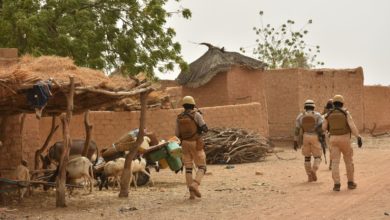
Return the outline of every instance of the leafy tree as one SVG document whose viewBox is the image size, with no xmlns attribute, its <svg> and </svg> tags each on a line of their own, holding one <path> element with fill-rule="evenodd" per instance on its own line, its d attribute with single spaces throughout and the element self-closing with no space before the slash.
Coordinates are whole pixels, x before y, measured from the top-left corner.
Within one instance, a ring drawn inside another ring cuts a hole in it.
<svg viewBox="0 0 390 220">
<path fill-rule="evenodd" d="M 313 46 L 306 43 L 304 37 L 309 33 L 305 26 L 312 24 L 312 20 L 308 20 L 307 24 L 298 30 L 293 30 L 294 20 L 287 20 L 287 22 L 276 28 L 268 24 L 264 27 L 263 22 L 263 11 L 260 11 L 261 25 L 259 28 L 255 27 L 253 29 L 256 33 L 257 37 L 256 41 L 256 45 L 253 51 L 253 55 L 260 60 L 267 64 L 269 69 L 282 68 L 293 68 L 298 67 L 307 68 L 311 68 L 317 65 L 324 65 L 324 63 L 316 60 L 317 56 L 320 52 L 320 46 Z M 245 53 L 246 52 L 245 48 L 241 47 L 240 50 Z"/>
<path fill-rule="evenodd" d="M 180 54 L 182 45 L 172 40 L 176 33 L 173 28 L 165 27 L 167 17 L 174 15 L 180 15 L 187 19 L 191 17 L 191 10 L 183 8 L 173 12 L 168 12 L 164 7 L 169 0 L 0 0 L 0 47 L 15 47 L 19 49 L 20 54 L 69 56 L 79 65 L 97 69 L 104 69 L 109 72 L 115 68 L 120 68 L 128 73 L 133 74 L 143 71 L 153 75 L 153 70 L 157 68 L 162 72 L 173 69 L 174 64 L 179 64 L 182 69 L 187 67 Z"/>
</svg>

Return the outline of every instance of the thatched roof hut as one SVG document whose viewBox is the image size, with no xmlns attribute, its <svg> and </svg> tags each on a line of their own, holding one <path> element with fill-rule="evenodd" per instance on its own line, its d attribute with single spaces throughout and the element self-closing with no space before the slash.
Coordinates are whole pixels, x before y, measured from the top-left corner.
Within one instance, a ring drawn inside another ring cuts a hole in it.
<svg viewBox="0 0 390 220">
<path fill-rule="evenodd" d="M 43 115 L 57 114 L 66 111 L 67 105 L 66 94 L 69 89 L 69 77 L 73 75 L 75 83 L 74 106 L 73 113 L 79 113 L 91 109 L 97 109 L 111 105 L 124 98 L 138 95 L 138 94 L 152 89 L 151 84 L 145 80 L 138 80 L 134 78 L 128 78 L 117 76 L 110 78 L 100 71 L 76 66 L 73 61 L 69 58 L 50 56 L 35 57 L 29 56 L 23 56 L 16 62 L 10 65 L 0 65 L 0 115 L 5 115 L 23 113 L 34 113 L 34 108 L 29 105 L 26 93 L 39 81 L 50 81 L 52 85 L 51 88 L 52 97 L 50 97 L 43 111 Z"/>
<path fill-rule="evenodd" d="M 179 75 L 176 80 L 181 85 L 192 88 L 196 88 L 206 84 L 216 75 L 223 72 L 228 72 L 234 66 L 240 66 L 244 68 L 256 70 L 263 70 L 266 65 L 260 61 L 243 55 L 239 53 L 235 52 L 229 52 L 224 50 L 224 48 L 219 48 L 207 43 L 201 43 L 204 45 L 208 46 L 208 51 L 203 55 L 199 58 L 190 64 L 188 71 L 182 72 Z"/>
</svg>

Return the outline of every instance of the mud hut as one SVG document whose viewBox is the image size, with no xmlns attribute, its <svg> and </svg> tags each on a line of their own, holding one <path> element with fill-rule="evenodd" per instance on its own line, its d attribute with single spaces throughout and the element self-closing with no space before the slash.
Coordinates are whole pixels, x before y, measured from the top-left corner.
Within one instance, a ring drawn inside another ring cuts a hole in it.
<svg viewBox="0 0 390 220">
<path fill-rule="evenodd" d="M 237 52 L 233 52 L 227 51 L 223 48 L 219 48 L 207 43 L 201 43 L 209 48 L 206 53 L 189 65 L 189 69 L 180 73 L 176 80 L 182 87 L 182 96 L 191 95 L 197 100 L 198 104 L 203 107 L 210 106 L 218 106 L 256 102 L 265 104 L 263 86 L 263 71 L 266 65 L 260 61 L 243 55 Z"/>
</svg>

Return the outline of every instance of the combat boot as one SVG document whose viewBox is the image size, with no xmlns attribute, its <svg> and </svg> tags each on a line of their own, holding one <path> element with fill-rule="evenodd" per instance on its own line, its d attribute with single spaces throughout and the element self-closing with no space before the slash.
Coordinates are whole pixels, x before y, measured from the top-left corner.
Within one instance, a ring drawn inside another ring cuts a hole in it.
<svg viewBox="0 0 390 220">
<path fill-rule="evenodd" d="M 354 182 L 350 181 L 349 183 L 348 181 L 348 189 L 356 189 L 357 188 L 357 184 Z"/>
<path fill-rule="evenodd" d="M 191 192 L 197 197 L 201 198 L 201 194 L 198 188 L 199 186 L 199 184 L 194 180 L 190 186 L 189 188 L 190 192 Z"/>
<path fill-rule="evenodd" d="M 189 198 L 190 200 L 194 200 L 195 199 L 195 195 L 193 191 L 190 190 L 189 193 L 190 191 L 190 197 Z"/>
<path fill-rule="evenodd" d="M 312 179 L 313 181 L 317 181 L 317 179 L 316 172 L 312 171 L 311 173 Z"/>
<path fill-rule="evenodd" d="M 333 191 L 340 191 L 341 184 L 334 184 Z"/>
<path fill-rule="evenodd" d="M 308 182 L 313 182 L 314 180 L 312 174 L 308 174 Z"/>
</svg>

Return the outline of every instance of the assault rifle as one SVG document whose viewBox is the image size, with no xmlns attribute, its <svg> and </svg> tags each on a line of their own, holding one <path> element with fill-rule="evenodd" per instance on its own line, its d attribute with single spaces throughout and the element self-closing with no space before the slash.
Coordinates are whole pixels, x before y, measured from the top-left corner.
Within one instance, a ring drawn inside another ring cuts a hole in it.
<svg viewBox="0 0 390 220">
<path fill-rule="evenodd" d="M 318 132 L 318 137 L 319 141 L 321 144 L 322 149 L 323 151 L 325 162 L 325 164 L 327 164 L 326 151 L 327 146 L 325 138 L 325 134 L 319 133 Z"/>
</svg>

